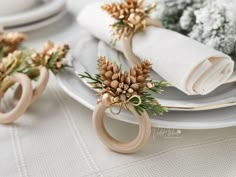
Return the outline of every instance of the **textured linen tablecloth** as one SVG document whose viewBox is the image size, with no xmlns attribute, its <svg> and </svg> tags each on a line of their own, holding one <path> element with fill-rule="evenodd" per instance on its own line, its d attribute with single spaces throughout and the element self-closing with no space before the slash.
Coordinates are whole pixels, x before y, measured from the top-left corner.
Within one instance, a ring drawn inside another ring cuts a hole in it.
<svg viewBox="0 0 236 177">
<path fill-rule="evenodd" d="M 142 151 L 130 155 L 126 155 L 115 153 L 107 149 L 98 139 L 91 125 L 91 120 L 92 112 L 72 99 L 64 93 L 57 83 L 55 77 L 51 75 L 50 81 L 46 90 L 40 99 L 32 105 L 29 109 L 16 123 L 9 125 L 0 125 L 0 177 L 78 177 L 82 176 L 95 177 L 99 176 L 104 177 L 150 177 L 154 176 L 163 177 L 236 177 L 236 128 L 229 128 L 214 130 L 182 130 L 182 133 L 176 137 L 166 137 L 158 135 L 159 130 L 153 129 L 152 136 L 149 142 Z M 69 42 L 72 44 L 79 40 L 79 29 L 74 17 L 87 2 L 85 0 L 81 1 L 69 0 L 68 5 L 69 13 L 60 21 L 46 28 L 29 33 L 29 39 L 26 45 L 31 45 L 37 48 L 46 40 L 50 39 L 56 42 Z M 134 137 L 137 132 L 137 126 L 111 119 L 106 118 L 106 123 L 109 130 L 117 137 L 125 139 Z M 1 100 L 1 106 L 7 106 L 7 100 Z"/>
</svg>

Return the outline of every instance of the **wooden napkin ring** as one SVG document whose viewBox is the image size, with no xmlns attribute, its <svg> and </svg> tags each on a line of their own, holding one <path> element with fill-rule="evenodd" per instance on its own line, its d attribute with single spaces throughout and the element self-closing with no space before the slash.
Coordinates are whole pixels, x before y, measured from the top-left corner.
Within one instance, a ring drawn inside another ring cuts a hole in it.
<svg viewBox="0 0 236 177">
<path fill-rule="evenodd" d="M 103 143 L 105 145 L 110 149 L 116 152 L 123 153 L 133 153 L 139 150 L 146 144 L 149 139 L 151 132 L 151 124 L 150 119 L 146 111 L 144 111 L 141 116 L 135 111 L 133 106 L 129 106 L 129 111 L 137 118 L 139 126 L 139 131 L 137 136 L 132 140 L 128 142 L 123 142 L 116 139 L 111 136 L 106 129 L 104 123 L 104 116 L 106 109 L 110 107 L 111 106 L 109 102 L 109 97 L 106 93 L 102 98 L 102 101 L 97 104 L 95 109 L 93 113 L 93 125 L 100 139 Z"/>
<path fill-rule="evenodd" d="M 95 89 L 100 97 L 97 102 L 95 109 L 93 113 L 93 125 L 99 137 L 105 146 L 116 152 L 123 153 L 133 153 L 141 149 L 147 142 L 150 136 L 151 130 L 151 122 L 149 118 L 148 113 L 154 115 L 161 114 L 168 111 L 165 107 L 161 106 L 156 98 L 152 96 L 151 92 L 156 93 L 161 93 L 163 88 L 168 84 L 164 81 L 160 81 L 160 82 L 149 79 L 149 75 L 151 70 L 151 64 L 147 59 L 141 62 L 127 71 L 122 70 L 120 66 L 110 61 L 106 57 L 102 56 L 98 58 L 98 65 L 99 73 L 94 76 L 86 72 L 84 74 L 80 74 L 81 78 L 86 80 L 91 87 Z M 138 121 L 139 127 L 139 131 L 137 136 L 133 140 L 126 142 L 120 141 L 111 136 L 106 129 L 104 123 L 104 117 L 106 109 L 110 109 L 111 113 L 115 114 L 119 114 L 123 109 L 127 109 L 129 111 L 135 116 Z M 115 113 L 112 110 L 113 105 L 119 107 L 119 111 Z"/>
<path fill-rule="evenodd" d="M 14 108 L 10 111 L 6 113 L 1 113 L 0 111 L 0 123 L 3 124 L 9 123 L 13 122 L 26 111 L 32 100 L 32 94 L 33 96 L 31 80 L 26 75 L 19 73 L 16 74 L 12 76 L 9 76 L 9 82 L 6 87 L 6 90 L 11 87 L 14 83 L 18 82 L 21 85 L 22 91 L 19 97 L 20 97 L 19 100 Z M 3 95 L 4 94 L 0 95 L 3 96 Z"/>
<path fill-rule="evenodd" d="M 136 33 L 131 33 L 130 35 L 125 38 L 123 38 L 121 39 L 123 46 L 123 53 L 127 60 L 132 64 L 138 64 L 140 61 L 139 57 L 138 57 L 133 53 L 132 46 L 132 40 L 135 34 Z M 146 20 L 146 26 L 152 26 L 160 28 L 162 27 L 161 23 L 159 21 L 148 18 Z"/>
<path fill-rule="evenodd" d="M 32 103 L 38 99 L 41 95 L 45 89 L 49 79 L 49 72 L 47 68 L 43 66 L 40 69 L 40 74 L 36 84 L 35 88 L 33 88 L 33 93 L 31 103 Z M 19 99 L 22 91 L 22 88 L 20 84 L 16 89 L 14 95 L 14 99 L 17 100 Z"/>
<path fill-rule="evenodd" d="M 48 70 L 44 67 L 40 67 L 40 74 L 36 85 L 34 89 L 32 87 L 32 82 L 27 75 L 19 73 L 13 76 L 9 76 L 9 78 L 10 82 L 8 84 L 6 88 L 6 90 L 11 87 L 14 83 L 19 82 L 19 84 L 14 93 L 14 98 L 16 101 L 16 105 L 10 112 L 4 113 L 0 113 L 0 122 L 1 124 L 14 122 L 15 121 L 23 114 L 30 105 L 31 104 L 39 98 L 43 92 L 47 84 L 49 78 L 49 74 Z"/>
<path fill-rule="evenodd" d="M 1 58 L 0 67 L 0 97 L 2 97 L 5 93 L 14 83 L 19 82 L 20 84 L 16 89 L 13 95 L 14 102 L 16 106 L 8 113 L 0 113 L 0 123 L 10 123 L 16 120 L 22 114 L 26 111 L 27 107 L 39 98 L 45 89 L 49 79 L 49 69 L 55 74 L 59 72 L 66 65 L 66 61 L 64 59 L 70 47 L 66 44 L 62 45 L 55 45 L 53 42 L 49 41 L 44 44 L 42 51 L 38 52 L 33 49 L 15 50 L 14 47 L 13 52 L 8 53 Z M 6 36 L 11 40 L 15 39 L 15 35 L 12 34 L 11 36 Z M 17 35 L 19 40 L 21 40 L 22 35 Z M 37 80 L 34 87 L 32 86 L 34 80 Z M 8 49 L 8 45 L 6 48 Z"/>
</svg>

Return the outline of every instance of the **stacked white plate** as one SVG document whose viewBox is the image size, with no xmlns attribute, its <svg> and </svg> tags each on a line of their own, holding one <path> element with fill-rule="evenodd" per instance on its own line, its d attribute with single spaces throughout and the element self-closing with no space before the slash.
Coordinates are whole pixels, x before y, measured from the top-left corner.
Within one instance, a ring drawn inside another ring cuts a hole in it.
<svg viewBox="0 0 236 177">
<path fill-rule="evenodd" d="M 4 16 L 0 16 L 0 24 L 4 27 L 5 31 L 12 31 L 25 32 L 38 29 L 46 26 L 60 19 L 64 15 L 66 11 L 65 0 L 47 0 L 43 1 L 40 1 L 40 2 L 37 6 L 30 9 L 26 11 L 13 14 Z"/>
<path fill-rule="evenodd" d="M 167 88 L 162 95 L 157 95 L 159 102 L 164 106 L 169 107 L 169 112 L 161 116 L 151 117 L 153 127 L 187 129 L 209 129 L 236 126 L 236 84 L 232 83 L 230 84 L 225 84 L 206 96 L 188 96 L 173 87 Z M 57 76 L 60 84 L 65 91 L 73 98 L 87 107 L 93 110 L 96 104 L 97 97 L 94 90 L 93 90 L 86 85 L 86 82 L 78 77 L 78 73 L 88 72 L 92 74 L 97 73 L 97 60 L 98 56 L 104 56 L 116 62 L 121 64 L 123 68 L 129 68 L 128 63 L 122 54 L 112 49 L 102 42 L 98 41 L 93 37 L 88 34 L 83 34 L 79 40 L 79 42 L 74 48 L 72 52 L 72 68 L 67 68 Z M 132 123 L 136 123 L 136 121 L 132 114 L 124 110 L 119 115 L 115 115 L 108 111 L 107 113 L 109 117 Z M 160 80 L 160 78 L 157 74 L 153 73 L 151 75 L 152 79 Z"/>
</svg>

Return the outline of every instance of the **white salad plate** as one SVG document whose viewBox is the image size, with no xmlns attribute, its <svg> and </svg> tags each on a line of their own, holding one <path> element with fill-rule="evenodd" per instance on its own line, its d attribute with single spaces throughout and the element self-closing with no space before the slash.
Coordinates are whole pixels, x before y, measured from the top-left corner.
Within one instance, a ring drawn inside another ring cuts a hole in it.
<svg viewBox="0 0 236 177">
<path fill-rule="evenodd" d="M 155 117 L 150 117 L 153 127 L 167 128 L 180 129 L 212 129 L 228 127 L 236 126 L 236 106 L 232 107 L 218 109 L 203 111 L 170 111 L 161 116 L 159 115 Z M 57 79 L 60 85 L 67 94 L 74 99 L 88 108 L 94 110 L 96 103 L 97 97 L 95 91 L 90 89 L 83 83 L 78 78 L 73 69 L 69 68 L 65 68 L 64 71 L 57 74 Z M 133 115 L 129 112 L 122 109 L 121 114 L 117 115 L 112 114 L 108 109 L 107 113 L 108 117 L 110 117 L 122 121 L 137 124 L 136 120 Z"/>
<path fill-rule="evenodd" d="M 36 6 L 36 7 L 31 9 L 24 12 L 20 12 L 12 15 L 2 16 L 0 18 L 0 24 L 6 28 L 12 27 L 11 28 L 19 26 L 28 25 L 39 21 L 46 20 L 51 17 L 53 17 L 57 14 L 64 9 L 65 5 L 65 0 L 43 0 L 40 5 Z"/>
<path fill-rule="evenodd" d="M 211 93 L 207 95 L 201 96 L 189 96 L 183 93 L 176 88 L 172 87 L 165 88 L 165 90 L 162 94 L 156 95 L 161 105 L 168 107 L 169 110 L 188 111 L 198 111 L 216 109 L 233 106 L 236 105 L 236 83 L 229 83 L 221 86 Z M 112 49 L 103 43 L 98 41 L 93 37 L 87 34 L 81 37 L 78 44 L 74 46 L 71 53 L 72 53 L 74 59 L 73 62 L 73 66 L 77 73 L 88 72 L 92 74 L 97 74 L 97 60 L 98 56 L 105 56 L 111 60 L 117 62 L 115 63 L 121 64 L 123 68 L 127 69 L 129 67 L 126 60 L 121 53 L 116 51 L 117 50 Z M 161 80 L 160 76 L 159 76 L 153 72 L 150 77 L 155 80 Z M 82 80 L 85 85 L 87 80 Z M 80 79 L 79 77 L 76 79 Z"/>
</svg>

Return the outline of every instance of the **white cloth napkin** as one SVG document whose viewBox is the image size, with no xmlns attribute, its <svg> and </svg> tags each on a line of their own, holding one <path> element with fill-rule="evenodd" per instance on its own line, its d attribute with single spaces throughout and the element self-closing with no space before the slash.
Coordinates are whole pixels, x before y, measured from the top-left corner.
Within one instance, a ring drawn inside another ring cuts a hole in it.
<svg viewBox="0 0 236 177">
<path fill-rule="evenodd" d="M 147 27 L 145 31 L 135 34 L 132 43 L 134 54 L 142 59 L 149 59 L 153 64 L 153 70 L 160 75 L 171 84 L 188 95 L 194 95 L 199 94 L 203 95 L 209 93 L 225 82 L 233 73 L 234 63 L 229 56 L 208 47 L 200 43 L 178 33 L 165 29 L 153 27 Z M 112 39 L 112 30 L 110 26 L 115 21 L 105 12 L 100 7 L 104 4 L 101 2 L 94 2 L 85 7 L 79 15 L 78 20 L 81 26 L 82 26 L 92 33 L 93 35 L 107 43 L 109 43 Z M 123 49 L 121 43 L 117 41 L 115 48 L 121 52 Z"/>
</svg>

